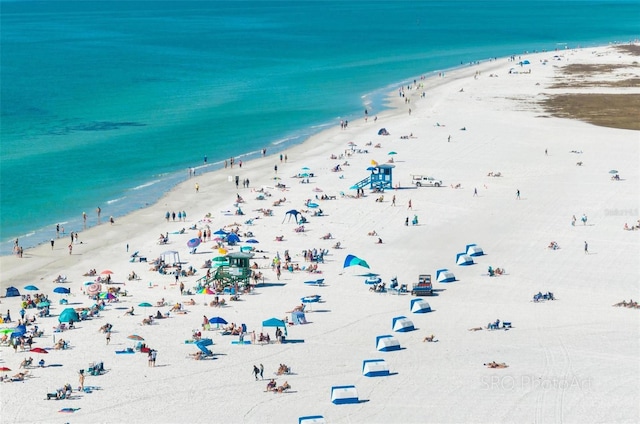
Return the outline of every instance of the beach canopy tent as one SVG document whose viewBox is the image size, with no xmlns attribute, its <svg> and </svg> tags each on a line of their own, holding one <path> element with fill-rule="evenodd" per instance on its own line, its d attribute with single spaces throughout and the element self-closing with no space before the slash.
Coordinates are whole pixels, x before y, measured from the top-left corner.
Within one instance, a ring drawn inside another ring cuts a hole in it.
<svg viewBox="0 0 640 424">
<path fill-rule="evenodd" d="M 458 253 L 456 256 L 456 264 L 460 266 L 466 266 L 474 264 L 473 258 L 465 253 Z"/>
<path fill-rule="evenodd" d="M 388 366 L 384 359 L 368 359 L 363 361 L 362 372 L 363 376 L 370 377 L 388 376 L 390 374 Z"/>
<path fill-rule="evenodd" d="M 351 385 L 347 386 L 332 386 L 331 391 L 331 402 L 336 405 L 343 404 L 350 404 L 359 403 L 358 394 L 355 386 Z"/>
<path fill-rule="evenodd" d="M 323 416 L 321 415 L 315 415 L 311 416 L 305 416 L 299 417 L 299 424 L 325 424 L 326 422 Z"/>
<path fill-rule="evenodd" d="M 411 320 L 404 316 L 400 316 L 392 318 L 392 330 L 396 332 L 407 332 L 415 330 L 415 326 Z"/>
<path fill-rule="evenodd" d="M 60 323 L 64 322 L 68 322 L 72 321 L 76 322 L 80 321 L 80 318 L 77 312 L 72 308 L 65 308 L 60 314 L 58 318 L 58 320 Z"/>
<path fill-rule="evenodd" d="M 287 328 L 286 323 L 282 320 L 275 318 L 271 318 L 262 322 L 262 327 L 282 327 L 284 330 L 284 334 L 287 335 Z"/>
<path fill-rule="evenodd" d="M 289 321 L 295 325 L 304 324 L 306 324 L 307 323 L 305 315 L 305 313 L 301 311 L 293 311 L 291 314 L 291 321 Z"/>
<path fill-rule="evenodd" d="M 476 256 L 480 256 L 484 255 L 483 249 L 475 244 L 469 244 L 467 245 L 466 246 L 466 254 L 473 257 Z"/>
<path fill-rule="evenodd" d="M 378 131 L 378 135 L 390 135 L 390 133 L 385 129 L 387 128 L 382 128 Z"/>
<path fill-rule="evenodd" d="M 437 281 L 443 283 L 447 283 L 456 281 L 455 275 L 450 271 L 447 269 L 440 269 L 436 271 L 436 277 Z"/>
<path fill-rule="evenodd" d="M 411 299 L 411 312 L 414 313 L 427 313 L 432 311 L 430 306 L 428 302 L 421 298 Z"/>
<path fill-rule="evenodd" d="M 299 219 L 302 215 L 300 212 L 294 209 L 295 210 L 290 210 L 285 213 L 285 217 L 283 220 L 283 224 L 288 217 L 288 221 L 286 222 L 290 222 L 292 217 L 293 218 L 294 218 L 297 225 L 299 223 Z"/>
<path fill-rule="evenodd" d="M 20 296 L 20 294 L 19 290 L 15 287 L 11 286 L 6 288 L 6 293 L 5 297 L 16 297 Z"/>
<path fill-rule="evenodd" d="M 391 351 L 400 350 L 400 343 L 396 338 L 391 335 L 382 335 L 376 337 L 376 348 L 378 351 L 387 352 Z"/>
<path fill-rule="evenodd" d="M 179 253 L 176 251 L 165 251 L 160 255 L 160 259 L 167 265 L 176 265 L 180 264 L 180 260 Z"/>
</svg>

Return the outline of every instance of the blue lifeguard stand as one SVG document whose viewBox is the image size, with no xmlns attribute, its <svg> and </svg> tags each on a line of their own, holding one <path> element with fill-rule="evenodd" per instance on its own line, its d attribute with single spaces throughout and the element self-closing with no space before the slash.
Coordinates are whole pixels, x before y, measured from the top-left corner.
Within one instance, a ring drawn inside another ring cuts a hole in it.
<svg viewBox="0 0 640 424">
<path fill-rule="evenodd" d="M 368 186 L 372 189 L 384 190 L 385 189 L 393 189 L 392 176 L 392 170 L 396 165 L 385 164 L 372 166 L 370 168 L 370 176 L 353 185 L 350 189 L 359 189 Z"/>
</svg>

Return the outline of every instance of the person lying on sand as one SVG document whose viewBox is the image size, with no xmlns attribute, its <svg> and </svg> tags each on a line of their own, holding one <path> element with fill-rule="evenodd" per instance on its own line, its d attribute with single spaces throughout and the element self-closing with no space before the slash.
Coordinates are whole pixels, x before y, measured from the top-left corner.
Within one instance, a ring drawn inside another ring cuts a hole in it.
<svg viewBox="0 0 640 424">
<path fill-rule="evenodd" d="M 273 379 L 271 379 L 268 383 L 266 387 L 266 392 L 273 391 L 275 390 L 277 385 L 275 380 Z"/>
<path fill-rule="evenodd" d="M 423 342 L 432 342 L 436 341 L 434 340 L 434 336 L 433 334 L 429 336 L 426 336 L 423 340 Z"/>
<path fill-rule="evenodd" d="M 282 393 L 287 390 L 291 388 L 287 381 L 285 381 L 282 386 L 278 386 L 274 391 L 274 393 Z"/>
<path fill-rule="evenodd" d="M 468 329 L 468 331 L 480 331 L 484 329 L 481 327 L 476 327 Z"/>
<path fill-rule="evenodd" d="M 509 366 L 504 363 L 496 363 L 495 361 L 491 361 L 493 362 L 482 364 L 490 368 L 506 368 Z"/>
</svg>

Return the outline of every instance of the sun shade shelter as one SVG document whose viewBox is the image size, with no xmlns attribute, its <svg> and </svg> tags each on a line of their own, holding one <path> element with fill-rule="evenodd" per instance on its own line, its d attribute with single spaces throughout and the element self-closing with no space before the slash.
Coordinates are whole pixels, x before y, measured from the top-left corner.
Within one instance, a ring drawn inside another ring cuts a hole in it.
<svg viewBox="0 0 640 424">
<path fill-rule="evenodd" d="M 363 376 L 370 377 L 389 376 L 389 369 L 387 364 L 384 359 L 367 359 L 363 361 L 362 372 Z"/>
<path fill-rule="evenodd" d="M 305 416 L 299 417 L 299 424 L 325 424 L 326 422 L 323 416 L 321 415 L 315 415 L 311 416 Z"/>
<path fill-rule="evenodd" d="M 391 335 L 382 335 L 376 337 L 376 348 L 378 351 L 385 352 L 400 350 L 401 347 L 399 342 L 396 338 Z"/>
<path fill-rule="evenodd" d="M 421 298 L 411 299 L 411 304 L 410 308 L 412 313 L 426 313 L 431 312 L 431 308 L 428 302 Z"/>
<path fill-rule="evenodd" d="M 396 332 L 407 332 L 415 330 L 415 326 L 411 320 L 404 316 L 400 316 L 392 318 L 392 330 Z"/>
<path fill-rule="evenodd" d="M 474 264 L 473 258 L 465 253 L 458 253 L 456 257 L 456 264 L 460 266 L 466 266 Z"/>
<path fill-rule="evenodd" d="M 355 386 L 351 385 L 347 386 L 333 386 L 331 389 L 331 402 L 336 405 L 343 404 L 350 404 L 359 403 L 358 394 Z"/>
<path fill-rule="evenodd" d="M 455 276 L 452 272 L 447 269 L 440 269 L 436 271 L 436 278 L 438 282 L 442 283 L 446 283 L 453 282 L 456 280 Z"/>
<path fill-rule="evenodd" d="M 484 255 L 483 249 L 479 246 L 475 244 L 470 244 L 466 245 L 466 254 L 473 257 L 476 256 L 480 256 Z"/>
<path fill-rule="evenodd" d="M 180 264 L 180 260 L 179 253 L 176 251 L 165 251 L 160 255 L 160 259 L 167 265 L 178 265 Z"/>
</svg>

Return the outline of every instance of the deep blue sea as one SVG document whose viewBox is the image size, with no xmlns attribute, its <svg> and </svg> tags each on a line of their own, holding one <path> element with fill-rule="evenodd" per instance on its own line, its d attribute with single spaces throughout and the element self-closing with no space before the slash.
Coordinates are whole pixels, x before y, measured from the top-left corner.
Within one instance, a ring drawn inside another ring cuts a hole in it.
<svg viewBox="0 0 640 424">
<path fill-rule="evenodd" d="M 95 224 L 95 208 L 101 206 L 103 217 L 119 216 L 152 202 L 188 176 L 187 167 L 202 166 L 205 154 L 209 164 L 198 172 L 215 169 L 228 157 L 248 159 L 264 148 L 273 154 L 342 119 L 361 118 L 365 106 L 371 114 L 381 110 L 383 94 L 404 81 L 477 60 L 531 51 L 632 41 L 640 37 L 640 1 L 568 1 L 427 1 L 14 1 L 0 1 L 0 108 L 0 253 L 9 253 L 16 236 L 26 248 L 53 237 L 56 223 L 62 223 L 68 231 L 82 229 L 82 211 L 88 212 L 90 225 Z"/>
</svg>

